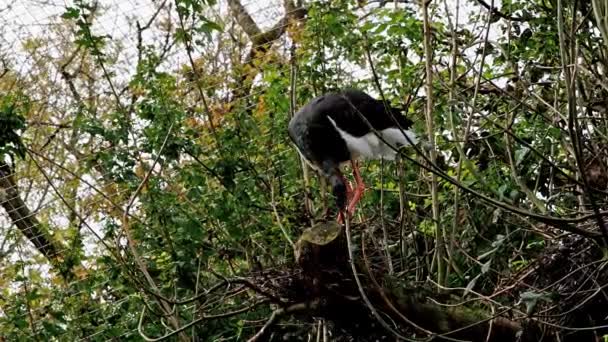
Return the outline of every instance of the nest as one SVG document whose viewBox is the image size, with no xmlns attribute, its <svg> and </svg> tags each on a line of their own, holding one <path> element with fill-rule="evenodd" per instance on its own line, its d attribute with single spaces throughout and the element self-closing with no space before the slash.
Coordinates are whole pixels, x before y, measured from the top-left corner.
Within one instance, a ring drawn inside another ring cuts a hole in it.
<svg viewBox="0 0 608 342">
<path fill-rule="evenodd" d="M 608 287 L 608 274 L 601 250 L 593 241 L 572 235 L 553 240 L 528 268 L 508 277 L 511 283 L 505 282 L 502 288 L 508 288 L 500 298 L 503 305 L 501 313 L 495 316 L 485 305 L 463 302 L 462 298 L 441 292 L 429 283 L 417 283 L 399 275 L 404 273 L 397 270 L 389 277 L 383 250 L 361 243 L 364 228 L 368 240 L 380 238 L 374 222 L 352 227 L 356 237 L 350 246 L 356 249 L 356 257 L 353 261 L 359 279 L 354 277 L 347 251 L 348 243 L 343 227 L 331 222 L 318 224 L 305 230 L 296 244 L 294 262 L 277 269 L 263 271 L 253 276 L 252 281 L 287 304 L 277 308 L 283 314 L 283 318 L 300 324 L 276 327 L 265 334 L 266 338 L 295 341 L 314 337 L 319 321 L 323 321 L 332 341 L 373 341 L 394 340 L 398 336 L 413 337 L 445 336 L 470 341 L 484 341 L 490 336 L 490 341 L 546 341 L 591 340 L 608 332 L 604 330 L 571 330 L 558 327 L 586 327 L 605 324 L 608 311 L 608 297 L 601 286 Z M 402 265 L 403 271 L 413 265 Z M 409 244 L 419 243 L 414 237 Z M 391 226 L 389 231 L 395 231 L 395 226 Z M 514 311 L 503 308 L 519 308 Z"/>
<path fill-rule="evenodd" d="M 519 296 L 520 302 L 526 306 L 526 310 L 529 316 L 554 334 L 559 334 L 562 341 L 588 341 L 597 340 L 602 336 L 608 333 L 608 329 L 604 327 L 608 322 L 608 262 L 600 247 L 594 241 L 575 235 L 567 235 L 554 240 L 550 244 L 531 266 L 524 277 L 520 277 L 512 295 Z"/>
</svg>

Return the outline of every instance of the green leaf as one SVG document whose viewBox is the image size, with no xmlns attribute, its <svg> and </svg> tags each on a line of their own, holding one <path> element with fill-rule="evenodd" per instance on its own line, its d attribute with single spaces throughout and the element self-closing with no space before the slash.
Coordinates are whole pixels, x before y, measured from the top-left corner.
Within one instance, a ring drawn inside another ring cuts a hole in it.
<svg viewBox="0 0 608 342">
<path fill-rule="evenodd" d="M 199 25 L 199 29 L 201 29 L 201 32 L 209 32 L 216 31 L 221 32 L 223 29 L 224 28 L 217 23 L 216 22 L 205 19 L 204 23 L 200 26 Z"/>
<path fill-rule="evenodd" d="M 7 155 L 11 157 L 17 156 L 25 159 L 26 149 L 21 139 L 21 134 L 25 127 L 25 115 L 29 110 L 29 100 L 24 96 L 18 94 L 16 95 L 8 95 L 0 98 L 0 161 Z"/>
<path fill-rule="evenodd" d="M 496 252 L 498 249 L 499 248 L 494 248 L 482 254 L 477 257 L 477 260 L 482 260 Z"/>
<path fill-rule="evenodd" d="M 530 149 L 526 147 L 522 147 L 524 148 L 518 149 L 515 152 L 516 165 L 518 165 L 519 166 L 524 159 L 528 154 L 530 150 Z"/>
<path fill-rule="evenodd" d="M 490 268 L 491 262 L 492 264 L 492 258 L 482 265 L 481 271 L 483 275 L 484 274 L 488 272 Z"/>
<path fill-rule="evenodd" d="M 463 293 L 463 297 L 467 295 L 473 288 L 475 285 L 477 281 L 481 276 L 483 274 L 477 274 L 467 285 Z"/>
<path fill-rule="evenodd" d="M 67 7 L 66 10 L 61 16 L 64 19 L 75 19 L 79 17 L 80 15 L 80 10 L 77 8 L 71 7 Z"/>
<path fill-rule="evenodd" d="M 536 306 L 540 300 L 548 302 L 552 302 L 549 296 L 545 294 L 533 292 L 534 291 L 528 291 L 520 294 L 520 301 L 526 305 L 526 313 L 529 315 L 533 313 Z"/>
</svg>

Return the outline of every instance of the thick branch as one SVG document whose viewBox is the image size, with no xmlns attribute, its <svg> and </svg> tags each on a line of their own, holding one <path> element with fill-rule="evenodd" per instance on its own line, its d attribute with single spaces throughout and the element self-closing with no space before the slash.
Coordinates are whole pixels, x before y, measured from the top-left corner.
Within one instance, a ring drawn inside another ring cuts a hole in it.
<svg viewBox="0 0 608 342">
<path fill-rule="evenodd" d="M 255 36 L 259 36 L 262 32 L 261 31 L 253 19 L 239 0 L 228 0 L 228 4 L 231 11 L 232 15 L 237 22 L 249 37 L 253 40 Z"/>
<path fill-rule="evenodd" d="M 20 194 L 12 173 L 8 165 L 0 164 L 0 204 L 5 210 L 12 222 L 27 238 L 35 247 L 41 253 L 53 264 L 59 259 L 59 254 L 55 245 L 47 234 L 41 230 L 41 224 L 23 200 Z"/>
<path fill-rule="evenodd" d="M 252 43 L 252 46 L 245 62 L 249 69 L 254 70 L 253 72 L 245 72 L 240 78 L 238 84 L 232 94 L 232 100 L 238 99 L 247 95 L 251 87 L 251 82 L 257 74 L 257 68 L 254 62 L 256 58 L 262 58 L 269 48 L 272 43 L 280 38 L 286 31 L 290 20 L 298 20 L 303 19 L 306 14 L 306 9 L 296 6 L 293 0 L 284 0 L 283 3 L 285 14 L 273 27 L 264 32 L 260 29 L 239 0 L 229 0 L 228 2 L 232 15 L 238 24 L 248 36 Z"/>
<path fill-rule="evenodd" d="M 8 64 L 4 58 L 1 58 L 0 61 L 2 65 L 2 69 L 0 69 L 0 78 L 4 77 L 9 71 Z"/>
</svg>

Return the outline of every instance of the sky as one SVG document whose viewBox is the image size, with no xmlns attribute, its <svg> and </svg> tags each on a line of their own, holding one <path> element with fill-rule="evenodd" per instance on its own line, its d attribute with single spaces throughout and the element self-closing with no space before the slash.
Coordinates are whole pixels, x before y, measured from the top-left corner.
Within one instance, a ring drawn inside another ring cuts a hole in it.
<svg viewBox="0 0 608 342">
<path fill-rule="evenodd" d="M 57 0 L 0 0 L 0 54 L 22 54 L 21 44 L 28 38 L 48 35 L 50 26 L 56 21 L 56 16 L 60 15 L 65 11 L 65 7 L 73 5 L 73 1 Z M 99 33 L 108 34 L 114 39 L 127 39 L 134 45 L 134 27 L 129 23 L 129 18 L 139 18 L 143 22 L 152 15 L 159 0 L 101 0 L 100 4 L 107 9 L 106 13 L 94 23 L 94 27 Z M 261 28 L 271 27 L 283 14 L 281 0 L 245 0 L 241 1 Z M 465 23 L 471 11 L 480 11 L 480 6 L 472 6 L 470 0 L 461 0 L 459 23 Z M 446 0 L 449 10 L 455 13 L 456 1 Z M 490 33 L 490 40 L 494 39 L 500 34 L 494 27 Z M 227 12 L 224 0 L 220 1 L 221 7 L 220 12 L 224 16 Z M 439 1 L 440 8 L 443 12 L 444 1 Z M 500 8 L 500 0 L 496 0 L 494 5 Z M 395 5 L 388 3 L 387 8 Z M 125 65 L 132 65 L 130 62 Z"/>
</svg>

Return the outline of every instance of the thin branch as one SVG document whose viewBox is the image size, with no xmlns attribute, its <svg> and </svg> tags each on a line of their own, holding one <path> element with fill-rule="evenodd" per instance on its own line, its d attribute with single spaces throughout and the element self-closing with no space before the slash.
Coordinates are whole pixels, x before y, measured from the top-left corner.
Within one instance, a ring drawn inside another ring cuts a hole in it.
<svg viewBox="0 0 608 342">
<path fill-rule="evenodd" d="M 391 149 L 398 153 L 401 157 L 418 166 L 428 171 L 432 172 L 453 185 L 482 200 L 498 208 L 541 222 L 559 229 L 597 240 L 602 238 L 602 233 L 587 230 L 571 225 L 573 224 L 583 222 L 595 217 L 595 214 L 583 215 L 573 218 L 562 218 L 538 214 L 506 203 L 487 196 L 459 182 L 450 176 L 434 163 L 431 163 L 427 156 L 422 152 L 420 148 L 413 144 L 410 145 L 416 152 L 420 156 L 426 161 L 423 163 L 409 156 L 401 150 L 396 148 L 381 135 L 371 124 L 367 119 L 348 98 L 342 97 L 360 117 L 374 135 Z M 601 216 L 608 216 L 608 211 L 599 212 Z M 404 135 L 409 141 L 409 136 Z"/>
<path fill-rule="evenodd" d="M 290 119 L 294 116 L 296 111 L 297 93 L 297 72 L 296 49 L 296 43 L 292 42 L 290 49 L 290 96 L 289 107 Z M 306 211 L 310 218 L 311 226 L 313 223 L 313 209 L 312 195 L 310 189 L 310 170 L 303 156 L 299 155 L 301 169 L 302 173 L 304 189 L 303 189 L 305 198 L 304 201 Z M 322 191 L 323 195 L 325 190 L 323 187 Z M 324 178 L 320 177 L 323 181 Z"/>
<path fill-rule="evenodd" d="M 144 275 L 148 284 L 153 292 L 160 294 L 160 291 L 155 282 L 149 273 L 146 266 L 138 252 L 135 245 L 135 241 L 132 236 L 130 231 L 129 216 L 129 210 L 147 183 L 152 173 L 162 154 L 173 128 L 173 122 L 168 130 L 163 142 L 153 163 L 143 179 L 140 183 L 136 190 L 132 195 L 124 211 L 122 218 L 122 227 L 128 241 L 128 245 L 135 260 L 140 270 Z M 167 302 L 160 300 L 161 306 L 165 314 L 169 316 L 169 320 L 172 326 L 178 331 L 180 331 L 178 316 L 171 314 L 173 311 Z M 185 334 L 180 333 L 180 339 L 184 341 L 190 340 Z"/>
<path fill-rule="evenodd" d="M 477 0 L 478 3 L 490 11 L 492 15 L 495 15 L 501 18 L 511 21 L 521 22 L 525 22 L 530 20 L 534 18 L 531 18 L 514 17 L 500 11 L 495 7 L 492 5 L 494 4 L 490 5 L 489 4 L 482 0 Z"/>
<path fill-rule="evenodd" d="M 188 57 L 189 62 L 196 79 L 194 82 L 199 93 L 199 97 L 203 105 L 210 129 L 216 143 L 219 147 L 219 140 L 213 120 L 212 112 L 207 102 L 205 94 L 200 84 L 201 77 L 202 78 L 196 63 L 192 55 L 193 48 L 190 38 L 186 38 L 184 41 L 186 46 L 186 53 Z M 178 17 L 181 29 L 185 32 L 186 30 L 182 14 L 178 9 Z M 176 8 L 178 8 L 177 1 L 176 1 Z"/>
<path fill-rule="evenodd" d="M 143 323 L 147 306 L 143 306 L 138 323 L 138 333 L 145 341 L 150 342 L 156 342 L 160 341 L 165 340 L 190 328 L 203 321 L 210 320 L 232 317 L 250 311 L 254 308 L 258 306 L 267 302 L 267 300 L 262 300 L 249 306 L 236 310 L 220 314 L 214 315 L 203 315 L 199 318 L 192 321 L 185 325 L 158 338 L 154 338 L 147 336 L 143 330 Z"/>
<path fill-rule="evenodd" d="M 277 224 L 283 235 L 288 242 L 295 251 L 296 246 L 293 241 L 290 237 L 282 222 L 282 220 L 278 212 L 275 200 L 274 187 L 275 186 L 271 186 L 270 191 L 271 200 L 270 204 L 273 210 Z"/>
<path fill-rule="evenodd" d="M 366 294 L 360 279 L 355 265 L 351 234 L 350 220 L 349 215 L 345 215 L 345 231 L 346 233 L 349 261 L 354 278 L 357 285 L 358 290 L 365 304 L 375 318 L 381 326 L 392 334 L 398 339 L 407 341 L 411 341 L 418 342 L 418 340 L 405 337 L 396 331 L 382 318 L 369 299 Z"/>
<path fill-rule="evenodd" d="M 602 218 L 601 218 L 599 209 L 595 201 L 594 194 L 590 191 L 590 187 L 584 167 L 581 144 L 582 140 L 577 122 L 576 101 L 576 95 L 573 89 L 573 81 L 575 77 L 572 74 L 568 65 L 574 56 L 568 54 L 566 47 L 564 28 L 563 7 L 562 0 L 557 0 L 558 33 L 561 59 L 565 80 L 565 85 L 567 94 L 568 114 L 568 128 L 574 152 L 576 164 L 577 164 L 583 184 L 584 192 L 588 197 L 599 227 L 603 235 L 604 240 L 604 244 L 608 246 L 608 230 Z"/>
<path fill-rule="evenodd" d="M 449 15 L 447 3 L 447 0 L 444 0 L 444 4 L 449 27 L 452 33 L 451 60 L 450 70 L 449 97 L 448 101 L 450 103 L 448 115 L 448 121 L 453 135 L 455 139 L 459 139 L 454 121 L 454 111 L 455 113 L 454 97 L 456 85 L 456 81 L 458 56 L 458 48 L 457 31 L 459 15 L 460 0 L 456 1 L 455 23 L 453 23 Z M 460 189 L 456 187 L 454 189 L 454 209 L 453 220 L 449 238 L 449 244 L 446 248 L 449 256 L 448 261 L 449 265 L 453 265 L 453 247 L 460 215 Z M 463 144 L 455 144 L 459 155 L 458 165 L 461 165 L 462 161 L 466 158 L 466 155 L 463 148 Z M 457 180 L 461 181 L 461 172 L 457 171 Z M 468 138 L 464 137 L 463 141 Z M 461 167 L 456 168 L 461 169 Z"/>
<path fill-rule="evenodd" d="M 311 310 L 315 310 L 319 308 L 321 304 L 321 300 L 317 298 L 311 301 L 293 304 L 287 307 L 278 309 L 272 312 L 271 316 L 269 318 L 262 328 L 253 336 L 247 342 L 254 342 L 258 341 L 262 337 L 263 337 L 269 328 L 276 323 L 277 319 L 287 314 L 298 312 Z"/>
<path fill-rule="evenodd" d="M 434 118 L 433 113 L 434 109 L 433 94 L 433 74 L 432 70 L 433 56 L 431 45 L 431 28 L 428 10 L 431 1 L 425 1 L 422 6 L 424 37 L 423 41 L 425 58 L 426 82 L 426 105 L 425 109 L 426 119 L 426 124 L 430 154 L 430 163 L 435 165 L 437 157 L 437 152 L 435 139 Z M 443 284 L 447 281 L 447 268 L 444 264 L 444 255 L 446 251 L 446 238 L 445 229 L 439 225 L 440 220 L 438 190 L 438 184 L 436 175 L 432 172 L 431 177 L 431 186 L 432 212 L 433 222 L 435 230 L 435 238 L 436 242 L 435 255 L 437 262 L 437 271 L 438 283 Z"/>
<path fill-rule="evenodd" d="M 603 38 L 604 42 L 606 46 L 606 51 L 608 54 L 608 5 L 605 0 L 592 0 L 593 12 L 599 29 Z"/>
</svg>

